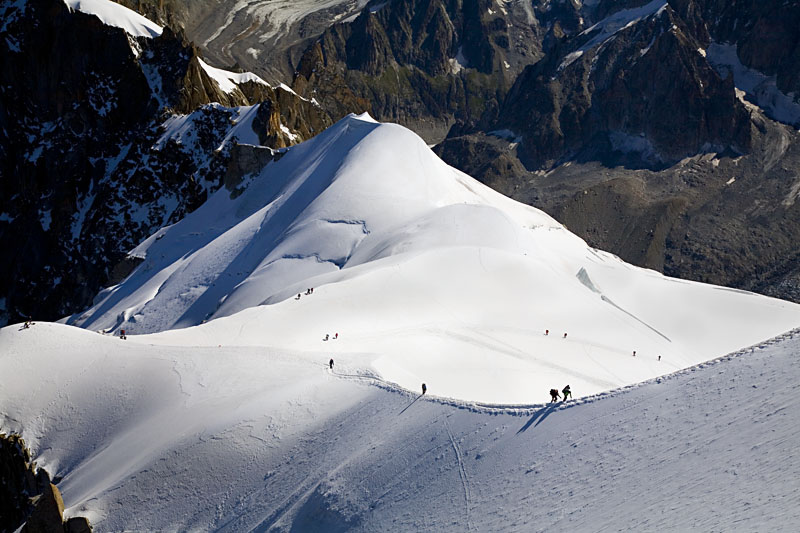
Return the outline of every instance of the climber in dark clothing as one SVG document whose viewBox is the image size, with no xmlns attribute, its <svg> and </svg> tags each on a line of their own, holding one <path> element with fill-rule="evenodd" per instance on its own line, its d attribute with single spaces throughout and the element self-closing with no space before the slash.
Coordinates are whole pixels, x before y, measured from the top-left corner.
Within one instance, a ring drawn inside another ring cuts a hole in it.
<svg viewBox="0 0 800 533">
<path fill-rule="evenodd" d="M 332 357 L 329 362 L 329 366 L 332 371 L 334 365 L 334 361 Z"/>
<path fill-rule="evenodd" d="M 560 398 L 559 394 L 557 389 L 551 389 L 550 392 L 551 398 L 551 402 L 555 402 L 559 400 Z"/>
<path fill-rule="evenodd" d="M 562 391 L 563 396 L 563 400 L 565 401 L 570 397 L 572 396 L 571 392 L 570 387 L 568 384 Z"/>
<path fill-rule="evenodd" d="M 422 394 L 424 395 L 426 393 L 427 389 L 426 384 L 424 383 L 422 383 Z"/>
</svg>

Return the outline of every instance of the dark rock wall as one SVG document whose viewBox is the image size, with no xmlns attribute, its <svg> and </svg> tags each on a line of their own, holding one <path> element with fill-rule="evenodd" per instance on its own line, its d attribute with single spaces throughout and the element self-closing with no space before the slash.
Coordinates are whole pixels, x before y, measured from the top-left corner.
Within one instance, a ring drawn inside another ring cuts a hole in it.
<svg viewBox="0 0 800 533">
<path fill-rule="evenodd" d="M 251 81 L 228 95 L 199 66 L 198 50 L 180 33 L 167 29 L 155 39 L 133 38 L 120 29 L 103 25 L 96 17 L 68 10 L 61 0 L 31 0 L 25 3 L 0 3 L 3 21 L 0 25 L 0 246 L 16 253 L 0 264 L 0 324 L 28 317 L 52 321 L 87 307 L 100 288 L 118 278 L 129 251 L 160 226 L 175 222 L 201 204 L 211 192 L 221 186 L 228 159 L 227 149 L 217 150 L 233 124 L 234 112 L 213 102 L 231 106 L 248 105 L 264 101 L 277 112 L 278 120 L 263 124 L 260 136 L 284 147 L 323 129 L 330 121 L 318 107 L 293 95 Z M 174 112 L 195 113 L 191 127 L 196 134 L 191 143 L 158 142 L 163 132 L 159 126 Z M 281 131 L 281 121 L 293 131 L 301 130 L 295 138 Z"/>
<path fill-rule="evenodd" d="M 520 155 L 530 169 L 549 167 L 564 159 L 575 158 L 599 159 L 603 153 L 616 150 L 641 152 L 640 165 L 655 167 L 671 165 L 683 158 L 713 147 L 717 152 L 729 148 L 741 153 L 748 151 L 750 146 L 749 116 L 736 97 L 732 80 L 722 79 L 697 50 L 702 46 L 675 12 L 668 8 L 662 12 L 620 31 L 603 43 L 583 51 L 581 56 L 569 63 L 569 53 L 581 51 L 595 34 L 591 32 L 559 47 L 544 60 L 526 69 L 517 80 L 505 101 L 497 126 L 509 127 L 524 138 Z"/>
<path fill-rule="evenodd" d="M 489 123 L 495 119 L 504 95 L 520 70 L 540 57 L 539 26 L 528 23 L 521 7 L 503 13 L 494 2 L 487 0 L 414 0 L 406 2 L 392 1 L 373 13 L 368 7 L 351 23 L 334 24 L 302 55 L 292 87 L 306 98 L 315 97 L 335 120 L 350 112 L 368 111 L 379 120 L 397 122 L 410 127 L 429 141 L 440 140 L 455 123 L 462 129 Z"/>
<path fill-rule="evenodd" d="M 785 93 L 793 93 L 797 95 L 795 101 L 800 101 L 800 18 L 800 5 L 797 1 L 774 0 L 693 0 L 706 22 L 710 34 L 716 42 L 736 44 L 739 58 L 744 65 L 769 75 L 775 75 L 778 88 Z"/>
</svg>

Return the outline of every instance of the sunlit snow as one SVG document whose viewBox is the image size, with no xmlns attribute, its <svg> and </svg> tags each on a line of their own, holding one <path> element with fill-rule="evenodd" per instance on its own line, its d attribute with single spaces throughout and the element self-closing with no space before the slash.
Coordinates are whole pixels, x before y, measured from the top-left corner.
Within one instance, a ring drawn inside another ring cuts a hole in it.
<svg viewBox="0 0 800 533">
<path fill-rule="evenodd" d="M 87 516 L 98 531 L 218 530 L 223 531 L 600 531 L 781 530 L 799 522 L 800 464 L 795 449 L 800 429 L 800 362 L 800 305 L 740 291 L 668 278 L 592 248 L 544 213 L 504 197 L 440 161 L 417 135 L 399 126 L 351 115 L 244 181 L 239 196 L 223 189 L 181 222 L 159 230 L 130 253 L 144 261 L 125 281 L 98 294 L 95 307 L 68 320 L 88 329 L 41 322 L 0 328 L 0 395 L 0 430 L 22 432 L 38 464 L 58 478 L 67 516 Z M 546 405 L 549 390 L 570 384 L 576 399 Z M 179 139 L 188 117 L 167 125 L 169 138 Z M 240 108 L 238 121 L 246 122 L 252 108 Z"/>
<path fill-rule="evenodd" d="M 250 180 L 244 193 L 232 199 L 229 190 L 220 190 L 195 212 L 141 244 L 132 254 L 145 259 L 135 272 L 87 311 L 71 317 L 68 322 L 92 330 L 141 334 L 204 325 L 159 335 L 179 343 L 269 346 L 275 349 L 369 354 L 364 370 L 413 390 L 426 380 L 442 395 L 485 402 L 522 403 L 553 381 L 570 380 L 578 397 L 633 383 L 691 365 L 781 333 L 800 324 L 800 306 L 749 293 L 667 278 L 656 272 L 627 265 L 613 255 L 593 249 L 540 210 L 510 200 L 440 161 L 417 135 L 397 125 L 377 123 L 367 116 L 349 116 L 313 139 L 291 149 Z M 339 332 L 336 342 L 322 340 Z"/>
<path fill-rule="evenodd" d="M 97 16 L 106 25 L 122 28 L 131 35 L 145 37 L 155 37 L 161 34 L 163 30 L 160 26 L 132 10 L 110 0 L 64 0 L 65 4 L 74 10 Z"/>
</svg>

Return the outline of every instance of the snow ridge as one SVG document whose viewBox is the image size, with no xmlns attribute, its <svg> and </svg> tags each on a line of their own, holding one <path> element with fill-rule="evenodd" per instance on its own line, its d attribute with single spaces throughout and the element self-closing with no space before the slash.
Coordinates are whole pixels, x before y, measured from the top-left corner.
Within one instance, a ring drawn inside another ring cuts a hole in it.
<svg viewBox="0 0 800 533">
<path fill-rule="evenodd" d="M 110 0 L 64 0 L 65 4 L 72 10 L 96 16 L 106 25 L 122 28 L 129 34 L 135 37 L 143 37 L 150 38 L 160 36 L 164 29 L 138 13 Z"/>
<path fill-rule="evenodd" d="M 351 115 L 307 142 L 294 146 L 247 181 L 241 195 L 222 189 L 181 222 L 162 229 L 134 250 L 144 261 L 124 282 L 106 291 L 91 309 L 69 318 L 68 323 L 94 330 L 147 334 L 181 344 L 268 346 L 281 349 L 365 354 L 369 362 L 358 370 L 413 391 L 424 381 L 441 396 L 486 403 L 519 404 L 529 401 L 529 391 L 568 378 L 578 396 L 588 396 L 679 370 L 794 328 L 800 323 L 800 306 L 748 293 L 668 278 L 655 272 L 626 265 L 613 255 L 592 249 L 543 212 L 504 197 L 440 161 L 417 135 L 397 125 L 377 123 L 369 117 Z M 174 118 L 163 139 L 182 140 L 190 117 Z M 486 375 L 487 360 L 498 370 Z M 253 110 L 240 110 L 242 123 Z"/>
</svg>

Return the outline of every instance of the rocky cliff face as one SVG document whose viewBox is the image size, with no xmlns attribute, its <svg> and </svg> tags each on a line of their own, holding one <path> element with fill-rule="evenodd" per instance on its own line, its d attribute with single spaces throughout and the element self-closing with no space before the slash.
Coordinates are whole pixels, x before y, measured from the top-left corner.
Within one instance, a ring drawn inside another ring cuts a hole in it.
<svg viewBox="0 0 800 533">
<path fill-rule="evenodd" d="M 0 3 L 0 150 L 0 247 L 17 252 L 14 259 L 0 264 L 0 321 L 16 320 L 28 315 L 44 319 L 57 319 L 87 306 L 98 289 L 126 272 L 126 252 L 160 226 L 174 222 L 203 202 L 208 194 L 221 186 L 233 140 L 231 131 L 248 134 L 236 125 L 243 119 L 247 108 L 234 107 L 264 102 L 278 120 L 252 123 L 262 131 L 249 133 L 256 143 L 259 136 L 279 147 L 293 144 L 330 124 L 317 106 L 284 90 L 252 82 L 242 83 L 227 91 L 202 68 L 197 50 L 180 35 L 167 29 L 157 38 L 132 37 L 120 29 L 102 24 L 96 17 L 69 10 L 60 0 L 33 0 Z M 179 128 L 172 114 L 188 115 Z"/>
<path fill-rule="evenodd" d="M 566 159 L 605 159 L 616 152 L 617 158 L 626 162 L 648 166 L 670 166 L 685 157 L 704 151 L 747 153 L 750 148 L 750 121 L 743 104 L 736 99 L 733 78 L 723 79 L 706 60 L 703 51 L 708 44 L 706 35 L 695 36 L 687 23 L 667 3 L 657 0 L 644 5 L 613 13 L 579 35 L 560 41 L 542 62 L 528 68 L 518 79 L 505 101 L 498 123 L 522 136 L 520 156 L 528 168 L 545 168 Z"/>
<path fill-rule="evenodd" d="M 306 97 L 314 97 L 336 118 L 353 111 L 368 111 L 379 120 L 399 122 L 412 128 L 429 141 L 439 140 L 458 122 L 458 129 L 471 128 L 480 123 L 490 123 L 496 116 L 504 95 L 520 70 L 540 57 L 540 27 L 536 24 L 532 9 L 520 3 L 499 3 L 489 0 L 444 1 L 440 0 L 415 0 L 406 2 L 386 2 L 365 8 L 354 21 L 332 26 L 302 55 L 292 87 Z"/>
<path fill-rule="evenodd" d="M 797 47 L 797 34 L 784 29 L 781 19 L 791 22 L 800 14 L 800 5 L 714 2 L 679 0 L 649 2 L 632 0 L 623 4 L 603 1 L 586 5 L 570 4 L 579 17 L 561 13 L 550 19 L 542 60 L 524 70 L 504 101 L 498 120 L 482 132 L 456 133 L 435 148 L 444 159 L 514 198 L 543 208 L 593 245 L 615 252 L 625 260 L 676 276 L 753 290 L 800 301 L 797 248 L 791 244 L 800 234 L 800 214 L 797 210 L 798 137 L 796 129 L 770 119 L 787 117 L 792 125 L 792 94 L 775 92 L 776 84 L 788 91 L 788 75 Z M 759 41 L 766 43 L 762 57 L 747 48 Z"/>
<path fill-rule="evenodd" d="M 800 9 L 797 2 L 778 0 L 738 0 L 734 2 L 728 2 L 721 0 L 693 0 L 696 7 L 706 24 L 711 37 L 717 42 L 737 45 L 738 56 L 744 65 L 770 76 L 776 76 L 777 87 L 784 93 L 795 93 L 795 101 L 800 100 L 800 33 L 797 28 L 800 27 Z"/>
</svg>

